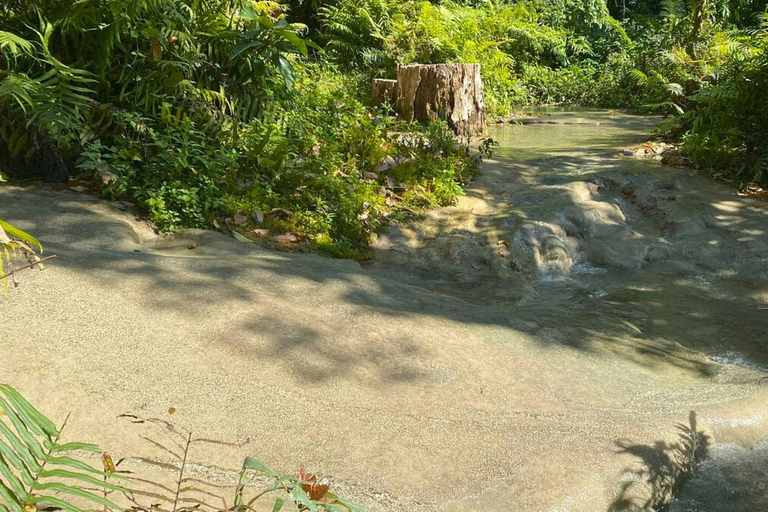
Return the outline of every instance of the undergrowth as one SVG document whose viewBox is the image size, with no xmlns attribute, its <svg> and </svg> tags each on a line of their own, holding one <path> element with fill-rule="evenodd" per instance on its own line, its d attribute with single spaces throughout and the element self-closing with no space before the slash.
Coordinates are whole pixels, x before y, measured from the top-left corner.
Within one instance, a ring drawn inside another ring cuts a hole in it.
<svg viewBox="0 0 768 512">
<path fill-rule="evenodd" d="M 0 142 L 9 148 L 0 155 L 0 166 L 17 179 L 77 177 L 108 198 L 131 201 L 161 231 L 229 224 L 235 218 L 257 219 L 249 227 L 269 232 L 270 239 L 296 238 L 304 245 L 338 257 L 365 256 L 372 235 L 390 216 L 451 203 L 474 171 L 474 163 L 443 126 L 426 128 L 398 123 L 385 112 L 367 106 L 367 76 L 350 72 L 342 73 L 329 62 L 320 60 L 319 47 L 306 36 L 306 24 L 288 22 L 285 5 L 276 2 L 245 0 L 119 0 L 83 0 L 73 3 L 56 0 L 37 0 L 0 6 Z M 424 144 L 404 144 L 402 134 L 413 134 Z M 391 184 L 393 168 L 398 167 L 396 183 Z"/>
<path fill-rule="evenodd" d="M 58 510 L 70 512 L 82 512 L 99 508 L 106 512 L 127 510 L 169 512 L 194 511 L 250 512 L 262 502 L 270 499 L 272 512 L 290 508 L 301 511 L 357 512 L 365 509 L 337 496 L 330 491 L 328 482 L 308 473 L 302 464 L 297 475 L 276 473 L 254 457 L 246 457 L 232 486 L 194 476 L 189 472 L 194 460 L 194 448 L 203 444 L 223 449 L 237 445 L 198 437 L 162 419 L 144 419 L 131 415 L 125 415 L 130 421 L 155 427 L 154 434 L 143 437 L 157 449 L 161 457 L 128 457 L 116 461 L 97 445 L 79 442 L 64 442 L 62 438 L 67 422 L 58 427 L 36 409 L 10 385 L 0 385 L 0 484 L 0 512 L 33 512 L 39 510 Z M 176 475 L 169 486 L 155 478 L 124 469 L 125 463 L 133 460 Z M 100 455 L 102 468 L 95 468 L 90 461 Z"/>
<path fill-rule="evenodd" d="M 516 106 L 543 103 L 569 103 L 661 113 L 676 118 L 669 133 L 696 164 L 735 175 L 740 181 L 766 183 L 764 108 L 765 29 L 759 22 L 766 0 L 683 0 L 608 2 L 604 0 L 338 0 L 333 2 L 244 0 L 28 0 L 0 4 L 0 168 L 16 180 L 79 178 L 107 198 L 131 201 L 162 232 L 188 227 L 230 226 L 247 238 L 266 238 L 279 246 L 296 245 L 341 257 L 366 257 L 372 235 L 389 221 L 454 202 L 477 166 L 443 126 L 402 125 L 388 110 L 370 106 L 370 78 L 394 76 L 398 63 L 480 62 L 490 117 L 504 119 Z"/>
</svg>

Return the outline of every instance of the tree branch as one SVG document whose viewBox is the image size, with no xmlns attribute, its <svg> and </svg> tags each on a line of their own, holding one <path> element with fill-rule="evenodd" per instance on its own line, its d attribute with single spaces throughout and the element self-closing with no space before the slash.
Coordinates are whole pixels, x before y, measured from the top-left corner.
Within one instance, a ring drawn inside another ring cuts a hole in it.
<svg viewBox="0 0 768 512">
<path fill-rule="evenodd" d="M 30 268 L 57 257 L 56 255 L 52 255 L 34 262 L 15 269 L 11 271 L 4 275 L 0 276 L 0 282 L 7 278 L 25 269 Z"/>
</svg>

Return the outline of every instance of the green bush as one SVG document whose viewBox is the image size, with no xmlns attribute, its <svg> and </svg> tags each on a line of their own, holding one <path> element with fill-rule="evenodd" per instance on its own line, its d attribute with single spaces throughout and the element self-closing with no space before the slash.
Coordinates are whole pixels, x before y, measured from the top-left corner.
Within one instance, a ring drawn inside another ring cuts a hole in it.
<svg viewBox="0 0 768 512">
<path fill-rule="evenodd" d="M 682 139 L 682 149 L 696 164 L 731 175 L 743 183 L 756 182 L 763 185 L 768 185 L 768 113 L 768 31 L 764 29 L 754 35 L 753 44 L 747 51 L 731 54 L 731 71 L 727 73 L 716 83 L 703 88 L 691 97 L 692 104 L 689 110 L 679 118 L 672 134 Z"/>
<path fill-rule="evenodd" d="M 351 92 L 348 84 L 364 82 L 361 76 L 343 76 L 328 66 L 310 64 L 297 67 L 297 93 L 273 115 L 274 128 L 264 150 L 268 153 L 276 149 L 290 156 L 279 166 L 271 165 L 255 174 L 241 166 L 239 178 L 254 182 L 247 190 L 229 191 L 230 203 L 229 210 L 244 212 L 286 210 L 289 214 L 279 219 L 266 218 L 262 227 L 279 232 L 294 232 L 306 235 L 317 250 L 338 257 L 350 257 L 366 253 L 372 234 L 380 230 L 391 214 L 408 210 L 417 211 L 449 202 L 462 192 L 458 183 L 466 183 L 477 166 L 443 123 L 425 128 L 415 125 L 405 125 L 381 112 L 373 111 Z M 404 194 L 417 185 L 451 191 L 453 195 L 439 203 L 424 204 L 415 209 L 407 206 Z M 374 172 L 384 160 L 404 162 L 389 171 Z M 432 169 L 434 160 L 445 172 L 436 175 Z M 408 180 L 397 173 L 409 168 Z"/>
</svg>

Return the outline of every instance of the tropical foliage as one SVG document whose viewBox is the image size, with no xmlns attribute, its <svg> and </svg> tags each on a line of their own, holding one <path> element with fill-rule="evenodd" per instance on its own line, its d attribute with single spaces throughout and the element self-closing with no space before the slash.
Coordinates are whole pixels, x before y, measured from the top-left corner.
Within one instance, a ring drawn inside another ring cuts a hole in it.
<svg viewBox="0 0 768 512">
<path fill-rule="evenodd" d="M 202 442 L 223 447 L 229 443 L 194 437 L 191 432 L 182 431 L 167 421 L 126 415 L 135 423 L 146 423 L 160 428 L 164 434 L 161 441 L 145 438 L 165 455 L 171 455 L 179 465 L 136 456 L 143 463 L 177 472 L 175 489 L 119 468 L 124 459 L 116 461 L 97 445 L 79 442 L 63 442 L 62 436 L 67 420 L 60 428 L 42 414 L 11 386 L 0 383 L 0 470 L 0 512 L 27 512 L 37 510 L 60 510 L 68 512 L 82 512 L 99 508 L 106 512 L 127 510 L 188 511 L 203 509 L 226 510 L 253 512 L 258 499 L 273 496 L 272 511 L 280 511 L 286 504 L 296 511 L 361 512 L 363 508 L 342 499 L 329 491 L 329 484 L 308 473 L 302 464 L 298 475 L 280 474 L 270 469 L 253 456 L 245 458 L 230 500 L 220 496 L 222 485 L 191 477 L 186 472 L 192 461 L 191 448 Z M 103 468 L 98 470 L 87 461 L 95 454 L 99 454 Z M 267 481 L 266 488 L 255 487 L 255 477 Z"/>
<path fill-rule="evenodd" d="M 736 174 L 739 180 L 765 182 L 763 107 L 765 32 L 760 23 L 766 0 L 288 0 L 15 0 L 0 5 L 0 168 L 15 179 L 87 180 L 105 197 L 130 201 L 161 230 L 216 226 L 284 247 L 314 248 L 336 256 L 365 256 L 371 236 L 389 221 L 453 202 L 477 165 L 443 127 L 407 126 L 369 103 L 369 79 L 394 76 L 398 63 L 480 62 L 491 117 L 503 118 L 521 104 L 570 103 L 662 113 L 674 117 L 667 133 L 696 164 Z"/>
<path fill-rule="evenodd" d="M 3 5 L 0 11 L 0 142 L 9 149 L 0 153 L 0 163 L 13 177 L 66 179 L 78 174 L 109 198 L 133 201 L 160 230 L 225 225 L 225 219 L 251 219 L 227 224 L 251 237 L 252 227 L 278 236 L 289 235 L 302 243 L 341 257 L 365 254 L 371 234 L 387 216 L 450 202 L 460 191 L 458 184 L 470 176 L 474 164 L 458 144 L 445 144 L 445 131 L 429 130 L 430 143 L 421 148 L 397 143 L 397 134 L 419 128 L 396 125 L 363 104 L 359 94 L 347 86 L 361 81 L 309 62 L 318 45 L 305 38 L 305 25 L 287 21 L 284 4 L 249 0 L 81 0 L 77 1 L 37 0 Z M 423 160 L 427 165 L 412 164 L 397 183 L 376 167 L 387 157 L 411 162 Z M 432 145 L 439 145 L 442 152 L 431 152 Z"/>
<path fill-rule="evenodd" d="M 372 75 L 391 76 L 397 63 L 480 62 L 491 114 L 502 118 L 517 106 L 534 103 L 572 103 L 605 107 L 622 107 L 677 116 L 668 135 L 683 143 L 683 150 L 698 165 L 736 173 L 742 181 L 765 181 L 763 106 L 765 28 L 760 24 L 766 7 L 765 0 L 629 0 L 622 2 L 591 0 L 406 1 L 370 0 L 360 1 L 338 0 L 316 10 L 328 56 L 342 65 L 366 70 Z"/>
<path fill-rule="evenodd" d="M 739 43 L 739 54 L 719 69 L 721 74 L 715 82 L 690 96 L 690 107 L 677 121 L 672 133 L 682 138 L 684 152 L 697 163 L 710 169 L 733 170 L 735 177 L 744 182 L 768 183 L 768 119 L 768 34 L 765 20 L 761 28 L 753 32 L 750 38 L 743 38 Z"/>
<path fill-rule="evenodd" d="M 75 454 L 79 452 L 101 452 L 98 446 L 77 442 L 64 442 L 60 440 L 61 429 L 39 412 L 14 389 L 7 385 L 0 385 L 0 408 L 4 413 L 0 425 L 0 509 L 4 512 L 22 512 L 50 507 L 71 512 L 79 512 L 89 507 L 103 507 L 114 510 L 120 509 L 107 495 L 123 489 L 107 479 L 116 476 L 94 468 Z M 85 507 L 74 504 L 85 503 Z"/>
</svg>

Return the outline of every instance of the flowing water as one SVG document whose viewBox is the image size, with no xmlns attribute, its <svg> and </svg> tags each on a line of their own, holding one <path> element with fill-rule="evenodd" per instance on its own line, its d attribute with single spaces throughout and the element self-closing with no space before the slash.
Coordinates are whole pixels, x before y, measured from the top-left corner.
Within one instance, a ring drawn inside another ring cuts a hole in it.
<svg viewBox="0 0 768 512">
<path fill-rule="evenodd" d="M 620 353 L 652 368 L 662 360 L 705 375 L 719 372 L 704 361 L 768 372 L 768 204 L 746 198 L 690 168 L 672 168 L 652 159 L 636 157 L 628 148 L 643 143 L 659 120 L 603 111 L 538 110 L 522 116 L 516 124 L 494 128 L 488 134 L 500 143 L 493 159 L 486 162 L 484 173 L 455 207 L 428 214 L 424 220 L 394 230 L 378 241 L 378 272 L 470 302 L 505 308 L 511 323 L 555 343 Z M 719 443 L 709 449 L 709 457 L 672 506 L 676 512 L 768 510 L 768 453 L 764 439 L 753 450 L 741 435 L 720 431 Z M 657 496 L 643 504 L 655 509 L 679 482 L 672 482 L 674 456 L 658 468 L 637 449 Z M 752 423 L 765 419 L 759 413 Z M 675 442 L 663 446 L 679 449 Z"/>
<path fill-rule="evenodd" d="M 493 159 L 486 162 L 483 174 L 456 206 L 431 213 L 422 221 L 395 230 L 377 242 L 380 271 L 433 290 L 483 304 L 505 304 L 520 318 L 547 319 L 548 328 L 563 329 L 561 343 L 589 343 L 590 333 L 637 332 L 647 339 L 670 341 L 704 353 L 717 362 L 766 369 L 768 365 L 768 203 L 748 199 L 688 168 L 675 168 L 629 155 L 626 148 L 645 142 L 658 119 L 609 112 L 536 110 L 519 124 L 494 128 L 488 133 L 500 144 Z"/>
</svg>

